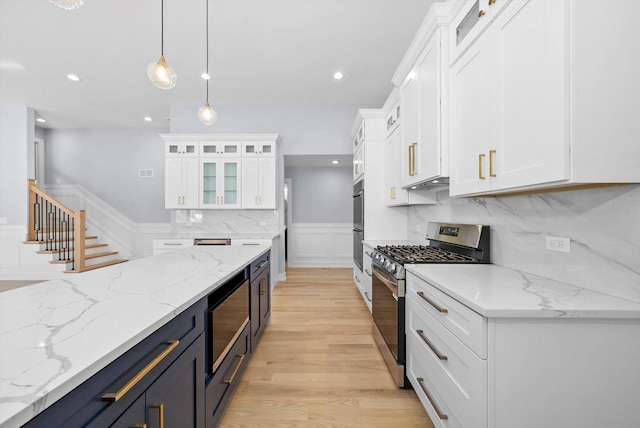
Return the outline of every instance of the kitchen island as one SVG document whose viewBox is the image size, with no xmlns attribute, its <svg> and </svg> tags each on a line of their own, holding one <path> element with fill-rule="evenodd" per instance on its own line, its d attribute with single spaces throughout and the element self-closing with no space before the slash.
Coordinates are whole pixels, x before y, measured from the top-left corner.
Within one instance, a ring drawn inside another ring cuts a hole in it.
<svg viewBox="0 0 640 428">
<path fill-rule="evenodd" d="M 165 325 L 198 302 L 269 250 L 269 245 L 250 246 L 201 246 L 141 259 L 99 270 L 66 276 L 62 279 L 40 283 L 0 294 L 0 427 L 4 428 L 20 426 L 39 414 Z"/>
<path fill-rule="evenodd" d="M 494 265 L 407 265 L 406 293 L 407 375 L 436 427 L 532 428 L 543 427 L 577 428 L 611 426 L 622 428 L 636 428 L 640 419 L 640 409 L 637 405 L 640 379 L 637 363 L 640 359 L 640 303 L 520 271 Z"/>
</svg>

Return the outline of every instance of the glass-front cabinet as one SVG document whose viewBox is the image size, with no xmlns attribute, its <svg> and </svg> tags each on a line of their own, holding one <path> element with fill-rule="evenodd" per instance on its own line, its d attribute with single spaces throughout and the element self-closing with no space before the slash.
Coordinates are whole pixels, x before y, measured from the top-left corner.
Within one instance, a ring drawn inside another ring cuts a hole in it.
<svg viewBox="0 0 640 428">
<path fill-rule="evenodd" d="M 241 170 L 241 158 L 226 158 L 224 159 L 205 159 L 201 160 L 201 184 L 200 182 L 201 193 L 200 208 L 240 208 L 241 204 L 240 196 Z"/>
</svg>

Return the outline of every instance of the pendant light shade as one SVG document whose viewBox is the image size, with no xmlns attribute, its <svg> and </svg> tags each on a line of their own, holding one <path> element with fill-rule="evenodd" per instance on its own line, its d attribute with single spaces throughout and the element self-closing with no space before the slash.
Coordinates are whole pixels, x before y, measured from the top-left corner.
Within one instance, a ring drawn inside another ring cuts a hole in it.
<svg viewBox="0 0 640 428">
<path fill-rule="evenodd" d="M 162 89 L 172 89 L 176 84 L 177 80 L 177 76 L 174 70 L 167 64 L 163 55 L 162 54 L 157 62 L 153 62 L 148 65 L 147 70 L 148 77 L 155 86 Z"/>
<path fill-rule="evenodd" d="M 57 6 L 67 10 L 72 10 L 77 9 L 83 5 L 84 1 L 85 0 L 49 0 L 50 3 Z"/>
<path fill-rule="evenodd" d="M 150 63 L 147 68 L 147 74 L 152 83 L 158 88 L 167 90 L 173 88 L 176 84 L 177 80 L 177 76 L 175 72 L 166 62 L 164 55 L 164 11 L 163 0 L 161 0 L 161 55 L 158 61 Z"/>
<path fill-rule="evenodd" d="M 207 100 L 205 105 L 199 108 L 198 113 L 198 117 L 202 123 L 208 125 L 212 125 L 216 122 L 217 118 L 217 114 L 210 105 Z"/>
<path fill-rule="evenodd" d="M 206 8 L 205 6 L 206 14 L 205 12 L 206 18 L 206 76 L 207 74 L 206 82 L 206 101 L 205 105 L 199 108 L 198 113 L 198 117 L 200 121 L 206 125 L 212 125 L 216 122 L 217 118 L 217 114 L 210 105 L 208 100 L 209 90 L 209 82 L 210 78 L 209 69 L 209 9 L 208 5 L 209 0 L 205 0 Z"/>
</svg>

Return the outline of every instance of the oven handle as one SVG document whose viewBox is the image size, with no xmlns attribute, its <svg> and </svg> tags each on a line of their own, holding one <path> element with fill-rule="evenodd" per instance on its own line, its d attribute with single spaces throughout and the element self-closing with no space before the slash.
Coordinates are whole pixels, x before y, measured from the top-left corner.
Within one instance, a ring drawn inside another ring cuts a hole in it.
<svg viewBox="0 0 640 428">
<path fill-rule="evenodd" d="M 394 300 L 398 300 L 397 294 L 398 292 L 398 286 L 380 275 L 377 270 L 377 266 L 374 266 L 373 272 L 378 279 L 393 293 Z"/>
</svg>

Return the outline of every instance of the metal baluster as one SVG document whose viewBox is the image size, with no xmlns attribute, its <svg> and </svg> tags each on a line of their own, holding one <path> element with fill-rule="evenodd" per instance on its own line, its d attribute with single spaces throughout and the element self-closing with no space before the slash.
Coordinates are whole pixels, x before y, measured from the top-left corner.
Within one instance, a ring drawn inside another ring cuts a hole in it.
<svg viewBox="0 0 640 428">
<path fill-rule="evenodd" d="M 75 268 L 75 236 L 74 239 L 74 248 L 71 252 L 70 258 L 72 263 L 71 270 L 74 270 Z M 71 217 L 71 230 L 75 231 L 75 217 Z"/>
</svg>

